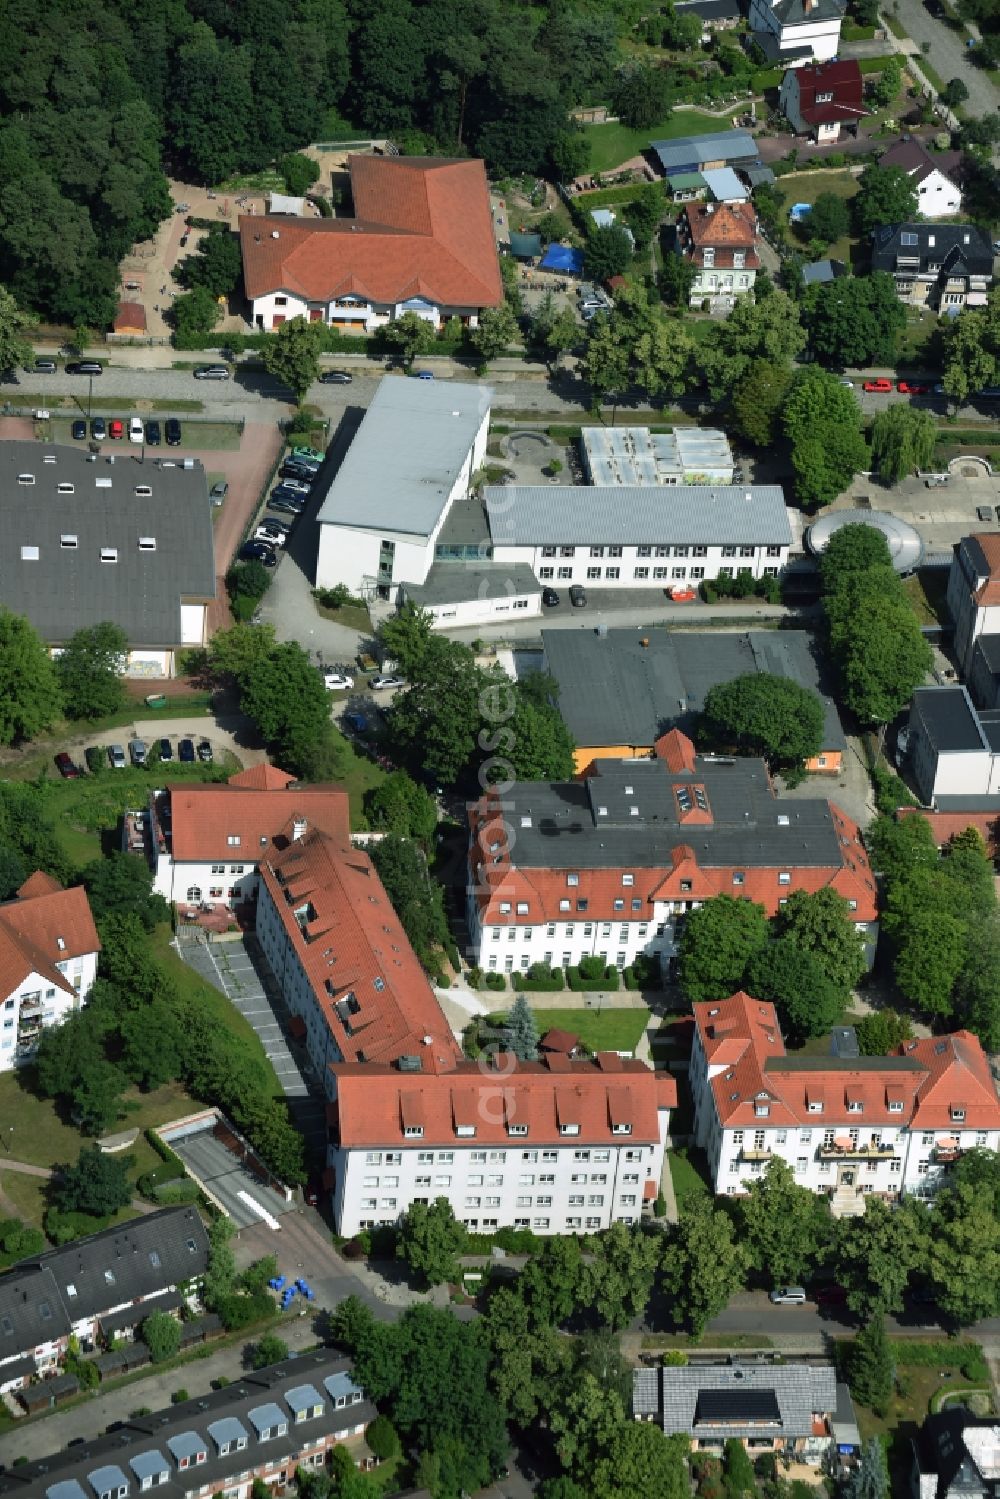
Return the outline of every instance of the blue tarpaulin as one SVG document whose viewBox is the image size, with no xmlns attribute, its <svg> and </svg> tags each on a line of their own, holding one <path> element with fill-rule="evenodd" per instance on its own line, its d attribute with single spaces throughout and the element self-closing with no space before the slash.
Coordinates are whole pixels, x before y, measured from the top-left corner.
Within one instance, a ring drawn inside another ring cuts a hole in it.
<svg viewBox="0 0 1000 1499">
<path fill-rule="evenodd" d="M 584 260 L 583 250 L 565 246 L 560 244 L 552 243 L 547 248 L 540 262 L 540 268 L 550 270 L 574 274 L 580 274 L 583 268 Z"/>
</svg>

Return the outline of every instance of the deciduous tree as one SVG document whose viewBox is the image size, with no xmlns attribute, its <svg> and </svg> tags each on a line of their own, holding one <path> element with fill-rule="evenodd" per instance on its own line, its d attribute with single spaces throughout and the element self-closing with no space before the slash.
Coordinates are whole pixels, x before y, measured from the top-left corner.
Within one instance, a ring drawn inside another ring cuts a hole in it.
<svg viewBox="0 0 1000 1499">
<path fill-rule="evenodd" d="M 285 322 L 262 345 L 259 351 L 261 362 L 267 372 L 286 385 L 292 392 L 297 405 L 301 405 L 309 388 L 318 378 L 324 335 L 322 323 L 310 323 L 303 317 L 297 316 Z"/>
<path fill-rule="evenodd" d="M 715 1207 L 711 1199 L 700 1195 L 689 1200 L 681 1212 L 680 1219 L 669 1235 L 664 1251 L 662 1278 L 664 1286 L 671 1294 L 674 1320 L 679 1325 L 685 1325 L 697 1336 L 743 1284 L 749 1261 L 748 1249 L 736 1239 L 731 1218 L 723 1211 Z"/>
<path fill-rule="evenodd" d="M 434 342 L 434 329 L 427 320 L 412 312 L 407 312 L 385 325 L 379 332 L 380 342 L 388 349 L 397 354 L 403 364 L 409 368 L 417 356 L 428 352 Z"/>
<path fill-rule="evenodd" d="M 370 856 L 387 894 L 417 955 L 426 966 L 433 965 L 435 950 L 447 941 L 448 932 L 443 903 L 443 892 L 439 883 L 430 876 L 425 855 L 417 843 L 389 833 L 384 839 L 371 846 Z"/>
<path fill-rule="evenodd" d="M 827 1203 L 811 1190 L 796 1184 L 790 1167 L 779 1156 L 768 1162 L 764 1175 L 751 1181 L 748 1190 L 737 1202 L 741 1241 L 748 1250 L 751 1266 L 773 1284 L 802 1282 L 814 1272 L 826 1253 L 831 1234 L 831 1220 Z"/>
<path fill-rule="evenodd" d="M 723 998 L 739 988 L 748 964 L 753 957 L 768 941 L 769 931 L 764 907 L 746 899 L 720 895 L 709 899 L 688 914 L 680 940 L 680 972 L 682 987 L 689 1000 L 697 1001 Z"/>
<path fill-rule="evenodd" d="M 405 771 L 396 770 L 365 794 L 365 812 L 369 825 L 375 830 L 395 833 L 400 836 L 414 839 L 426 849 L 430 848 L 439 824 L 436 804 L 425 787 L 412 779 Z"/>
<path fill-rule="evenodd" d="M 756 997 L 776 1004 L 783 1030 L 795 1041 L 827 1033 L 839 1018 L 843 1008 L 843 994 L 827 975 L 819 956 L 798 944 L 794 937 L 786 935 L 771 940 L 751 957 L 744 978 L 745 988 Z"/>
<path fill-rule="evenodd" d="M 916 216 L 918 205 L 916 187 L 910 178 L 900 167 L 885 168 L 873 163 L 865 167 L 859 179 L 858 191 L 851 204 L 857 233 L 866 237 L 879 226 L 911 220 Z"/>
<path fill-rule="evenodd" d="M 584 249 L 586 274 L 595 282 L 602 283 L 624 274 L 632 259 L 632 245 L 623 227 L 617 224 L 593 225 L 588 235 Z"/>
<path fill-rule="evenodd" d="M 484 363 L 494 360 L 507 353 L 511 346 L 519 343 L 519 332 L 517 320 L 512 310 L 505 302 L 496 307 L 486 308 L 481 312 L 477 327 L 468 335 L 471 345 Z"/>
<path fill-rule="evenodd" d="M 164 1362 L 175 1356 L 179 1349 L 181 1337 L 181 1326 L 178 1320 L 167 1312 L 155 1311 L 145 1318 L 141 1325 L 141 1338 L 149 1349 L 151 1362 L 155 1364 Z"/>
<path fill-rule="evenodd" d="M 874 416 L 871 431 L 871 446 L 872 462 L 883 482 L 893 484 L 918 470 L 932 467 L 938 429 L 932 412 L 902 404 L 893 404 Z"/>
<path fill-rule="evenodd" d="M 31 339 L 38 320 L 35 315 L 20 308 L 16 299 L 5 287 L 0 286 L 0 373 L 13 371 L 20 367 L 27 367 L 32 363 L 34 355 Z"/>
<path fill-rule="evenodd" d="M 868 1197 L 864 1215 L 838 1219 L 835 1231 L 832 1265 L 837 1280 L 847 1292 L 847 1303 L 861 1318 L 867 1319 L 878 1313 L 892 1313 L 901 1310 L 905 1291 L 911 1272 L 923 1263 L 926 1247 L 923 1223 L 909 1198 L 899 1208 L 891 1209 L 880 1198 Z"/>
<path fill-rule="evenodd" d="M 805 346 L 806 334 L 801 324 L 799 308 L 784 292 L 777 292 L 759 301 L 739 297 L 729 317 L 713 326 L 711 338 L 706 340 L 700 350 L 701 367 L 713 399 L 720 400 L 730 393 L 754 362 L 762 360 L 780 368 L 788 367 Z"/>
<path fill-rule="evenodd" d="M 828 245 L 846 236 L 850 229 L 850 212 L 847 200 L 834 192 L 821 192 L 817 197 L 808 216 L 806 227 L 810 236 L 821 240 Z"/>
<path fill-rule="evenodd" d="M 126 632 L 114 623 L 106 622 L 83 628 L 70 637 L 56 661 L 56 672 L 64 697 L 67 716 L 71 718 L 96 718 L 114 714 L 121 706 L 125 697 L 123 675 L 127 658 L 128 642 Z"/>
<path fill-rule="evenodd" d="M 812 691 L 787 678 L 767 673 L 751 673 L 712 686 L 706 696 L 698 727 L 699 740 L 713 747 L 732 749 L 743 755 L 761 755 L 773 766 L 796 765 L 815 756 L 821 747 L 824 727 L 824 710 L 820 698 Z"/>
<path fill-rule="evenodd" d="M 654 1277 L 661 1253 L 661 1244 L 658 1236 L 617 1221 L 599 1238 L 592 1254 L 582 1268 L 579 1293 L 583 1303 L 594 1307 L 603 1324 L 613 1329 L 621 1328 L 643 1311 L 651 1294 Z"/>
<path fill-rule="evenodd" d="M 241 694 L 241 707 L 254 721 L 278 764 L 293 773 L 299 769 L 303 758 L 327 731 L 329 722 L 329 700 L 322 677 L 309 660 L 308 653 L 295 642 L 284 642 L 276 647 L 271 655 L 261 662 L 253 675 L 243 683 Z"/>
<path fill-rule="evenodd" d="M 937 1304 L 947 1318 L 959 1325 L 968 1325 L 981 1319 L 996 1316 L 1000 1302 L 1000 1225 L 994 1199 L 966 1180 L 940 1194 L 935 1201 L 928 1250 L 928 1266 Z"/>
<path fill-rule="evenodd" d="M 756 447 L 769 448 L 774 443 L 779 417 L 792 379 L 790 367 L 765 360 L 755 360 L 748 367 L 733 389 L 731 398 L 734 423 L 738 432 Z"/>
<path fill-rule="evenodd" d="M 59 1209 L 66 1212 L 78 1211 L 98 1217 L 109 1216 L 130 1202 L 131 1192 L 127 1171 L 129 1159 L 106 1154 L 95 1144 L 82 1150 L 75 1165 L 62 1165 L 56 1168 L 52 1186 L 53 1199 Z"/>
<path fill-rule="evenodd" d="M 874 272 L 863 277 L 845 276 L 807 289 L 803 302 L 803 317 L 808 329 L 810 349 L 821 362 L 838 367 L 862 367 L 894 363 L 899 337 L 906 325 L 906 309 L 897 294 L 894 278 L 886 272 Z"/>
<path fill-rule="evenodd" d="M 868 450 L 861 432 L 861 413 L 854 393 L 825 371 L 812 367 L 802 372 L 794 381 L 784 407 L 783 425 L 791 444 L 791 459 L 799 500 L 809 510 L 830 503 L 849 485 L 853 477 L 868 463 Z"/>
<path fill-rule="evenodd" d="M 775 920 L 775 926 L 779 935 L 789 936 L 798 946 L 815 955 L 828 977 L 843 997 L 860 979 L 866 970 L 863 934 L 858 932 L 847 900 L 829 886 L 823 886 L 813 892 L 797 890 L 791 893 Z"/>
<path fill-rule="evenodd" d="M 0 607 L 0 744 L 8 745 L 20 740 L 29 740 L 52 725 L 61 708 L 61 693 L 54 665 L 47 648 L 27 619 Z"/>
<path fill-rule="evenodd" d="M 457 1255 L 463 1250 L 467 1240 L 466 1230 L 455 1218 L 448 1199 L 442 1195 L 429 1204 L 413 1201 L 399 1225 L 396 1254 L 430 1286 L 458 1279 Z"/>
<path fill-rule="evenodd" d="M 289 1357 L 289 1349 L 287 1343 L 275 1334 L 266 1332 L 253 1346 L 251 1357 L 251 1367 L 256 1370 L 262 1369 L 272 1364 L 280 1362 Z"/>
</svg>

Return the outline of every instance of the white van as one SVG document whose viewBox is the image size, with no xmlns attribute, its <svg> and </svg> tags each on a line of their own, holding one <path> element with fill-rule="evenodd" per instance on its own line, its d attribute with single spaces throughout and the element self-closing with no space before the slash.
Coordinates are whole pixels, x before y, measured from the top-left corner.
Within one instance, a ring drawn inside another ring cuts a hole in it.
<svg viewBox="0 0 1000 1499">
<path fill-rule="evenodd" d="M 128 431 L 129 441 L 133 443 L 142 443 L 144 440 L 144 427 L 142 419 L 137 416 L 132 416 L 129 418 Z"/>
</svg>

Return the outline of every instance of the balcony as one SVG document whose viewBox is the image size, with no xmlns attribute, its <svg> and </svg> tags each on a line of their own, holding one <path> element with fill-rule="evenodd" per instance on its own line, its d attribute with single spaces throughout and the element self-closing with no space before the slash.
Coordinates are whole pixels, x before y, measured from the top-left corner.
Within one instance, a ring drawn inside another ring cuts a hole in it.
<svg viewBox="0 0 1000 1499">
<path fill-rule="evenodd" d="M 951 1164 L 958 1160 L 963 1153 L 959 1137 L 944 1137 L 936 1142 L 932 1154 L 934 1161 L 941 1164 Z"/>
<path fill-rule="evenodd" d="M 837 1136 L 831 1143 L 823 1142 L 819 1148 L 819 1159 L 841 1160 L 846 1159 L 892 1159 L 897 1151 L 894 1144 L 868 1142 L 864 1143 L 855 1142 L 849 1136 Z"/>
<path fill-rule="evenodd" d="M 739 1155 L 741 1159 L 749 1161 L 768 1161 L 773 1157 L 773 1152 L 770 1148 L 766 1148 L 742 1145 L 739 1150 Z"/>
</svg>

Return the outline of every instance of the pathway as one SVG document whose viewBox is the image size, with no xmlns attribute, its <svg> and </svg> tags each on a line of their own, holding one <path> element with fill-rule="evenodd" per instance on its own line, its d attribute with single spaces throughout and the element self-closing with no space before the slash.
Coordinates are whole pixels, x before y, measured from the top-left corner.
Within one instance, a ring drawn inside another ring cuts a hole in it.
<svg viewBox="0 0 1000 1499">
<path fill-rule="evenodd" d="M 52 1169 L 2 1157 L 0 1161 L 0 1173 L 8 1171 L 49 1181 L 54 1174 Z M 138 1197 L 130 1198 L 130 1207 L 141 1216 L 157 1210 L 156 1206 Z M 21 1219 L 22 1213 L 6 1194 L 0 1188 L 0 1206 L 12 1217 Z"/>
<path fill-rule="evenodd" d="M 905 40 L 892 39 L 895 49 L 907 55 L 919 70 L 922 44 L 929 44 L 929 58 L 937 75 L 946 83 L 957 76 L 970 91 L 966 112 L 979 116 L 990 115 L 997 109 L 1000 95 L 989 74 L 972 63 L 961 32 L 952 30 L 946 22 L 932 15 L 921 0 L 899 0 L 893 10 L 908 34 Z"/>
</svg>

